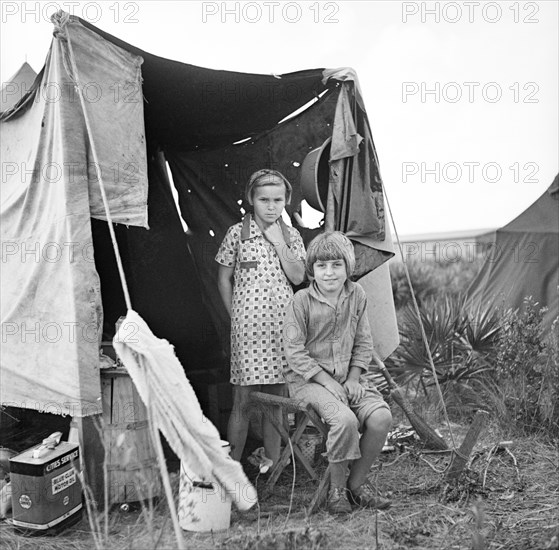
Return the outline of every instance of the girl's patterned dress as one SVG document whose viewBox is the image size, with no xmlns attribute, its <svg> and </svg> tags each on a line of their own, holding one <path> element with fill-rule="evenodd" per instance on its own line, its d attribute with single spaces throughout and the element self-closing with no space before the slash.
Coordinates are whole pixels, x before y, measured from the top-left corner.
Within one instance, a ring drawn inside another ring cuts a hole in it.
<svg viewBox="0 0 559 550">
<path fill-rule="evenodd" d="M 247 215 L 243 221 L 229 228 L 214 260 L 225 266 L 234 268 L 233 291 L 231 314 L 231 383 L 238 385 L 275 384 L 284 383 L 283 368 L 287 364 L 283 348 L 282 330 L 286 307 L 293 295 L 293 290 L 281 266 L 280 260 L 274 247 L 264 236 L 251 215 Z M 280 218 L 280 223 L 285 240 L 289 248 L 289 261 L 305 260 L 305 252 L 302 238 L 297 230 L 288 226 Z"/>
</svg>

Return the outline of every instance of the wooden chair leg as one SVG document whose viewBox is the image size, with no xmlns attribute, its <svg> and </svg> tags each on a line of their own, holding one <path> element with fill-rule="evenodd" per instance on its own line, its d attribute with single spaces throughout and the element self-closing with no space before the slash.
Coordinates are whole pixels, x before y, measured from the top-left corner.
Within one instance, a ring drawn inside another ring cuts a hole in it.
<svg viewBox="0 0 559 550">
<path fill-rule="evenodd" d="M 287 465 L 292 454 L 291 449 L 298 462 L 302 465 L 314 480 L 320 479 L 318 474 L 304 455 L 299 445 L 299 441 L 306 427 L 310 423 L 316 427 L 326 440 L 328 433 L 328 428 L 313 408 L 309 405 L 305 406 L 294 400 L 273 395 L 254 392 L 252 396 L 253 401 L 267 418 L 280 436 L 282 441 L 285 445 L 278 462 L 273 468 L 265 487 L 265 493 L 270 494 L 281 474 Z M 307 516 L 313 514 L 322 504 L 326 498 L 330 486 L 331 472 L 329 464 L 317 487 L 307 511 Z M 283 417 L 289 412 L 296 412 L 296 426 L 294 431 L 290 436 L 289 429 L 283 422 L 279 422 L 274 413 L 278 406 L 283 412 Z"/>
<path fill-rule="evenodd" d="M 315 513 L 325 500 L 327 496 L 330 485 L 331 475 L 331 468 L 329 464 L 317 488 L 307 511 L 307 517 Z"/>
<path fill-rule="evenodd" d="M 309 405 L 307 405 L 306 414 L 311 421 L 315 426 L 321 433 L 326 440 L 328 436 L 328 428 L 316 411 Z"/>
<path fill-rule="evenodd" d="M 280 456 L 278 463 L 274 466 L 272 471 L 266 484 L 267 491 L 271 491 L 275 485 L 281 474 L 287 465 L 289 461 L 291 453 L 291 449 L 289 443 L 290 439 L 287 430 L 279 430 L 274 421 L 271 418 L 271 422 L 278 432 L 285 446 Z"/>
<path fill-rule="evenodd" d="M 298 445 L 298 441 L 304 430 L 308 422 L 308 418 L 305 418 L 297 427 L 291 438 L 283 426 L 270 416 L 269 420 L 278 432 L 281 438 L 286 444 L 279 461 L 277 465 L 273 470 L 267 483 L 267 489 L 271 490 L 277 481 L 283 470 L 287 465 L 291 453 L 290 441 L 294 454 L 313 479 L 317 479 L 318 477 L 314 469 L 302 452 Z"/>
</svg>

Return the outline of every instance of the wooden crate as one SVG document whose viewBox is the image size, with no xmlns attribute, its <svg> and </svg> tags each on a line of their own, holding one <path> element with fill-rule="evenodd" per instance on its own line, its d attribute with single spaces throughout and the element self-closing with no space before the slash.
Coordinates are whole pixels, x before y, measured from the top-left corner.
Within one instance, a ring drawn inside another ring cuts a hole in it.
<svg viewBox="0 0 559 550">
<path fill-rule="evenodd" d="M 103 408 L 103 432 L 108 474 L 109 504 L 142 501 L 161 496 L 161 485 L 158 464 L 147 420 L 147 410 L 140 398 L 130 377 L 125 369 L 121 368 L 101 369 L 102 400 Z"/>
</svg>

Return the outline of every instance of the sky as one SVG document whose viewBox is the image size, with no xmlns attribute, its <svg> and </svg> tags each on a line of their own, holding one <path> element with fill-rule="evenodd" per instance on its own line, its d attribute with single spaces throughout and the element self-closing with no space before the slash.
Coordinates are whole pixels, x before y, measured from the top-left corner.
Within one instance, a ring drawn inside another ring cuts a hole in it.
<svg viewBox="0 0 559 550">
<path fill-rule="evenodd" d="M 42 68 L 52 39 L 50 15 L 60 8 L 152 54 L 204 67 L 253 73 L 278 74 L 313 68 L 353 67 L 357 72 L 378 155 L 388 203 L 399 236 L 495 228 L 507 224 L 545 192 L 558 171 L 559 131 L 559 14 L 557 1 L 521 2 L 498 2 L 484 1 L 446 2 L 345 1 L 331 2 L 171 2 L 165 1 L 115 2 L 1 2 L 0 69 L 2 83 L 7 82 L 25 60 L 38 72 Z"/>
</svg>

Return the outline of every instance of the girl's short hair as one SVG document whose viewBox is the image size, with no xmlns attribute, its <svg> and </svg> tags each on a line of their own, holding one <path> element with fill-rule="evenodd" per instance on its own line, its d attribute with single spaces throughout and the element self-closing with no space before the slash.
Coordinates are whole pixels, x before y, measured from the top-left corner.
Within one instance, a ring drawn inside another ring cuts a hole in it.
<svg viewBox="0 0 559 550">
<path fill-rule="evenodd" d="M 312 240 L 308 247 L 306 257 L 306 272 L 309 279 L 314 278 L 314 264 L 318 261 L 325 261 L 343 259 L 345 262 L 348 279 L 352 274 L 356 264 L 354 247 L 351 241 L 342 233 L 337 230 L 332 232 L 324 232 L 320 234 Z"/>
<path fill-rule="evenodd" d="M 256 188 L 270 185 L 277 186 L 284 185 L 286 192 L 286 204 L 290 204 L 292 192 L 292 186 L 285 176 L 278 171 L 270 169 L 262 169 L 253 173 L 250 177 L 245 191 L 245 195 L 248 203 L 252 205 L 254 192 Z"/>
</svg>

